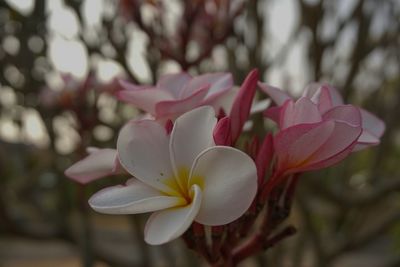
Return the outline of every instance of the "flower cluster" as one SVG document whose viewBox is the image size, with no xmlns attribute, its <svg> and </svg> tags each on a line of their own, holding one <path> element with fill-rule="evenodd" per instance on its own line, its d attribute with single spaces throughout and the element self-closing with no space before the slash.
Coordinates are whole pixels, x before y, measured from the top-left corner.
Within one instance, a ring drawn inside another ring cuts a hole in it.
<svg viewBox="0 0 400 267">
<path fill-rule="evenodd" d="M 273 213 L 283 212 L 287 215 L 298 176 L 304 172 L 332 166 L 345 158 L 352 152 L 377 144 L 384 131 L 384 123 L 375 116 L 360 108 L 345 104 L 337 90 L 326 84 L 313 84 L 307 87 L 303 96 L 295 100 L 281 90 L 259 82 L 258 71 L 252 70 L 237 91 L 233 84 L 232 75 L 227 73 L 206 74 L 194 77 L 186 73 L 172 74 L 161 77 L 156 86 L 140 86 L 121 81 L 122 90 L 118 94 L 118 98 L 135 106 L 149 115 L 145 118 L 130 121 L 120 130 L 116 149 L 89 149 L 89 155 L 66 170 L 67 176 L 81 183 L 87 183 L 105 176 L 120 174 L 130 177 L 125 184 L 106 188 L 93 195 L 89 200 L 89 205 L 98 212 L 110 214 L 134 214 L 152 212 L 145 228 L 145 241 L 150 244 L 163 244 L 183 235 L 189 247 L 200 250 L 197 237 L 196 241 L 189 235 L 200 226 L 210 226 L 212 230 L 218 232 L 220 246 L 213 246 L 214 250 L 202 254 L 211 262 L 217 258 L 214 254 L 223 254 L 227 261 L 238 262 L 264 248 L 268 244 L 271 233 L 286 218 Z M 276 105 L 265 110 L 264 115 L 277 123 L 278 131 L 274 134 L 262 132 L 266 136 L 260 141 L 252 135 L 256 132 L 251 130 L 243 136 L 244 126 L 251 118 L 251 111 L 257 88 L 268 95 Z M 250 229 L 259 226 L 254 221 L 262 215 L 260 230 L 252 236 Z M 286 229 L 279 235 L 283 238 L 293 232 Z"/>
</svg>

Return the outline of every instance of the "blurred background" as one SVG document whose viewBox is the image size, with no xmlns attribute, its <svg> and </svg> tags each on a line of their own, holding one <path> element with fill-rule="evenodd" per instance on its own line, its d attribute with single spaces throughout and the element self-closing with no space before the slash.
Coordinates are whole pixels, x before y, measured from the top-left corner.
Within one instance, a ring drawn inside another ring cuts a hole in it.
<svg viewBox="0 0 400 267">
<path fill-rule="evenodd" d="M 327 81 L 340 90 L 347 102 L 364 107 L 382 118 L 387 126 L 381 145 L 355 154 L 339 165 L 327 170 L 304 175 L 297 193 L 294 207 L 289 221 L 297 227 L 298 233 L 258 257 L 244 262 L 241 266 L 324 267 L 400 267 L 400 124 L 398 116 L 400 111 L 400 2 L 396 0 L 202 0 L 191 1 L 163 0 L 0 0 L 0 266 L 203 266 L 202 262 L 178 240 L 159 248 L 144 245 L 142 234 L 146 216 L 111 216 L 96 214 L 87 207 L 87 197 L 100 188 L 123 181 L 123 177 L 106 178 L 86 186 L 79 185 L 62 175 L 66 168 L 85 155 L 86 146 L 114 147 L 118 130 L 124 122 L 139 114 L 134 108 L 116 101 L 114 94 L 119 88 L 115 78 L 123 78 L 139 84 L 152 84 L 164 73 L 186 70 L 193 74 L 217 71 L 232 71 L 236 84 L 240 84 L 250 69 L 260 69 L 262 81 L 289 90 L 297 96 L 310 81 Z"/>
</svg>

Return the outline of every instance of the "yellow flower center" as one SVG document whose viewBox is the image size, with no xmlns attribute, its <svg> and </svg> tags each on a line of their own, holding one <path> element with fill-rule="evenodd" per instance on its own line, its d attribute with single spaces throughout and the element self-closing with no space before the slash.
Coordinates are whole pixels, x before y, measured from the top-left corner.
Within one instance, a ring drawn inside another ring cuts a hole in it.
<svg viewBox="0 0 400 267">
<path fill-rule="evenodd" d="M 177 177 L 174 176 L 170 177 L 162 182 L 167 185 L 170 190 L 164 194 L 167 194 L 165 195 L 178 197 L 182 199 L 182 206 L 189 204 L 192 202 L 194 196 L 194 192 L 191 188 L 194 184 L 198 185 L 202 190 L 204 185 L 204 180 L 202 176 L 197 175 L 193 175 L 189 182 L 189 169 L 185 167 L 178 168 L 178 173 Z"/>
</svg>

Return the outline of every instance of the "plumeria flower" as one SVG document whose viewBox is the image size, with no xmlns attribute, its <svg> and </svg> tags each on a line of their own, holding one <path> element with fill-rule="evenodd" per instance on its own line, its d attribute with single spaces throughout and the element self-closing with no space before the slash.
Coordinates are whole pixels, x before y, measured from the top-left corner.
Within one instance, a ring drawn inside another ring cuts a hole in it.
<svg viewBox="0 0 400 267">
<path fill-rule="evenodd" d="M 360 116 L 362 132 L 353 151 L 357 151 L 370 146 L 379 144 L 381 136 L 383 135 L 385 128 L 385 123 L 374 115 L 363 109 L 350 105 L 345 105 L 339 92 L 335 88 L 325 84 L 312 83 L 305 88 L 303 95 L 303 97 L 308 99 L 317 106 L 317 110 L 322 117 L 328 117 L 339 120 L 346 121 L 350 123 L 359 123 L 348 121 L 355 116 Z M 288 94 L 281 90 L 263 83 L 259 83 L 260 88 L 271 97 L 271 98 L 278 106 L 267 110 L 266 114 L 279 123 L 279 117 L 285 102 L 292 99 Z M 359 115 L 356 115 L 354 109 L 358 109 Z M 353 114 L 348 114 L 349 111 Z"/>
<path fill-rule="evenodd" d="M 279 121 L 280 129 L 274 138 L 274 149 L 277 159 L 276 172 L 283 176 L 291 173 L 295 173 L 319 169 L 334 165 L 346 157 L 354 148 L 362 132 L 361 123 L 361 116 L 359 110 L 352 106 L 343 106 L 340 110 L 336 109 L 321 115 L 317 105 L 306 97 L 302 97 L 296 101 L 291 100 L 287 100 L 281 109 Z"/>
<path fill-rule="evenodd" d="M 154 212 L 147 221 L 145 228 L 145 241 L 153 245 L 166 243 L 182 235 L 194 221 L 206 225 L 221 225 L 229 223 L 240 217 L 249 207 L 255 196 L 257 189 L 257 172 L 253 160 L 246 154 L 234 148 L 225 146 L 216 146 L 213 137 L 213 131 L 217 121 L 213 108 L 207 106 L 195 109 L 182 115 L 176 119 L 170 136 L 166 131 L 164 127 L 152 120 L 133 121 L 124 126 L 120 132 L 117 143 L 117 149 L 121 165 L 136 178 L 129 179 L 124 186 L 119 185 L 103 189 L 91 197 L 89 201 L 90 206 L 98 212 L 110 214 L 133 214 L 149 212 Z"/>
<path fill-rule="evenodd" d="M 113 149 L 101 149 L 92 147 L 88 147 L 87 151 L 89 155 L 83 159 L 77 162 L 68 168 L 64 173 L 68 177 L 80 183 L 85 184 L 106 176 L 113 175 L 124 172 L 122 167 L 119 162 L 117 154 L 117 150 Z"/>
<path fill-rule="evenodd" d="M 223 97 L 232 98 L 228 92 L 232 89 L 233 85 L 232 75 L 228 73 L 215 73 L 205 74 L 195 77 L 193 77 L 187 73 L 180 73 L 165 75 L 161 77 L 156 86 L 142 86 L 134 85 L 121 80 L 121 86 L 126 89 L 121 91 L 118 94 L 121 100 L 132 104 L 157 118 L 162 118 L 175 119 L 180 115 L 197 107 L 207 105 L 213 106 L 217 112 L 226 105 L 225 102 L 221 102 Z"/>
</svg>

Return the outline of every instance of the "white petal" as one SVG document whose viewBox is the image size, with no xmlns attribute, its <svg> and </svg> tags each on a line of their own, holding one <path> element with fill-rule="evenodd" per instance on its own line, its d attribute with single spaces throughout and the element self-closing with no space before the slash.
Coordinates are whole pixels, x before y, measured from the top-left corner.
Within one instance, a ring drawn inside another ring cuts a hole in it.
<svg viewBox="0 0 400 267">
<path fill-rule="evenodd" d="M 102 190 L 93 195 L 89 200 L 89 205 L 95 210 L 102 213 L 111 214 L 134 214 L 155 211 L 181 205 L 186 202 L 183 198 L 166 196 L 158 191 L 135 179 L 130 179 L 125 186 L 121 186 L 121 185 L 109 187 Z"/>
<path fill-rule="evenodd" d="M 155 121 L 147 120 L 141 120 L 128 123 L 121 130 L 118 137 L 117 148 L 121 164 L 133 176 L 145 183 L 164 192 L 168 192 L 169 189 L 165 183 L 165 181 L 173 176 L 173 173 L 169 156 L 169 137 L 163 127 Z"/>
<path fill-rule="evenodd" d="M 70 167 L 65 171 L 65 175 L 81 183 L 87 183 L 102 177 L 112 174 L 115 167 L 116 160 L 117 156 L 117 151 L 114 149 L 100 149 L 94 150 L 92 149 L 90 154 L 85 158 L 77 162 Z"/>
<path fill-rule="evenodd" d="M 191 189 L 195 193 L 192 201 L 189 205 L 181 207 L 169 209 L 162 211 L 156 212 L 150 216 L 146 224 L 145 229 L 145 240 L 148 244 L 155 245 L 163 244 L 172 240 L 180 236 L 189 228 L 197 214 L 199 210 L 201 204 L 202 198 L 202 193 L 200 187 L 194 184 Z"/>
<path fill-rule="evenodd" d="M 229 223 L 240 217 L 250 206 L 255 196 L 257 189 L 257 172 L 255 164 L 251 158 L 246 154 L 234 148 L 230 147 L 217 146 L 204 151 L 195 161 L 191 174 L 191 179 L 190 184 L 194 183 L 202 177 L 203 185 L 202 184 L 203 200 L 200 210 L 195 220 L 200 223 L 207 225 L 221 225 Z"/>
<path fill-rule="evenodd" d="M 170 146 L 171 156 L 175 169 L 185 168 L 190 169 L 196 157 L 205 149 L 214 145 L 213 134 L 213 130 L 217 122 L 214 111 L 211 107 L 206 106 L 195 109 L 180 116 L 175 122 L 171 135 Z"/>
</svg>

